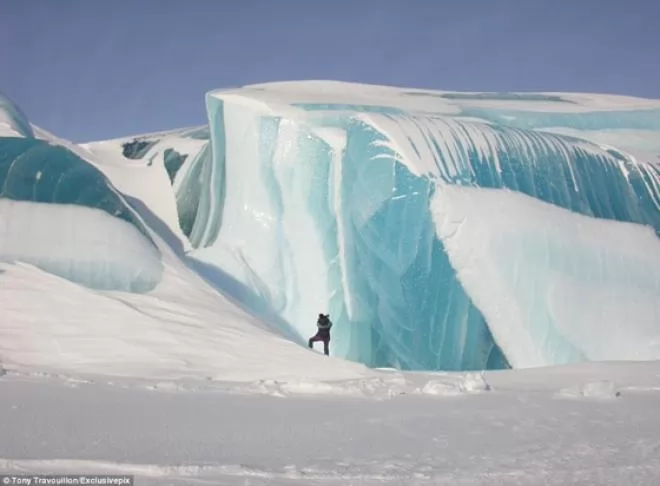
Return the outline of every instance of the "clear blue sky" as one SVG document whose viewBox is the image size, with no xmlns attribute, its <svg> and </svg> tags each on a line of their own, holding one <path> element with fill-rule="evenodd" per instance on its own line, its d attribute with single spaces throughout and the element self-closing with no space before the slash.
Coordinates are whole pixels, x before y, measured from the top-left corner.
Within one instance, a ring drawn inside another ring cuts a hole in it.
<svg viewBox="0 0 660 486">
<path fill-rule="evenodd" d="M 94 140 L 205 123 L 203 94 L 211 89 L 250 83 L 292 79 L 332 79 L 453 90 L 510 90 L 584 91 L 626 94 L 660 98 L 660 0 L 444 0 L 0 0 L 0 90 L 16 101 L 34 123 L 73 141 Z"/>
</svg>

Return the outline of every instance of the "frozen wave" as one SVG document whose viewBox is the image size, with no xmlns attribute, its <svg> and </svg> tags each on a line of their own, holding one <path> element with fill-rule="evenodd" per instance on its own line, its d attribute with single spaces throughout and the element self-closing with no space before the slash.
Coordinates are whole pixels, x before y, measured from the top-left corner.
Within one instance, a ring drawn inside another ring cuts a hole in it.
<svg viewBox="0 0 660 486">
<path fill-rule="evenodd" d="M 214 191 L 216 214 L 210 221 L 222 220 L 217 235 L 214 229 L 198 254 L 260 290 L 303 334 L 312 331 L 314 311 L 326 309 L 338 322 L 334 352 L 373 365 L 420 369 L 472 369 L 507 366 L 510 358 L 519 366 L 635 356 L 650 358 L 658 351 L 652 347 L 637 348 L 644 338 L 660 333 L 653 321 L 659 314 L 655 305 L 639 310 L 641 334 L 633 330 L 631 340 L 618 342 L 620 309 L 605 313 L 592 312 L 583 321 L 587 329 L 599 320 L 611 345 L 564 338 L 559 330 L 578 319 L 565 309 L 576 309 L 575 296 L 602 299 L 606 292 L 597 289 L 605 273 L 610 283 L 620 277 L 627 307 L 633 294 L 630 271 L 616 264 L 621 254 L 603 250 L 601 259 L 586 265 L 589 272 L 580 292 L 566 293 L 555 279 L 552 286 L 533 270 L 539 262 L 527 255 L 528 285 L 547 288 L 555 300 L 550 311 L 530 322 L 529 313 L 542 310 L 525 293 L 529 288 L 515 287 L 511 298 L 528 312 L 510 341 L 494 328 L 497 316 L 487 314 L 474 287 L 467 286 L 445 241 L 437 238 L 430 205 L 439 184 L 485 189 L 504 189 L 568 210 L 565 214 L 644 226 L 660 231 L 660 173 L 655 165 L 613 145 L 605 145 L 606 133 L 591 141 L 595 130 L 657 130 L 657 103 L 612 97 L 599 100 L 588 96 L 492 97 L 413 96 L 384 86 L 362 91 L 356 85 L 286 83 L 210 93 L 207 98 L 215 167 L 222 172 L 223 186 Z M 509 241 L 544 256 L 547 245 L 578 245 L 574 252 L 585 251 L 599 240 L 595 236 L 579 242 L 570 239 L 571 226 L 568 222 L 550 242 L 541 237 L 526 242 L 523 221 Z M 562 263 L 571 250 L 549 249 L 549 271 L 564 273 Z M 633 231 L 626 244 L 639 249 L 644 238 L 658 239 L 654 232 Z M 636 283 L 648 298 L 658 295 L 658 287 L 645 277 Z M 474 278 L 491 286 L 501 285 L 500 276 L 488 276 L 472 268 Z M 571 130 L 571 136 L 536 129 L 559 125 Z M 514 109 L 527 116 L 528 123 L 509 119 Z M 532 331 L 545 318 L 545 334 Z M 639 121 L 630 115 L 639 109 Z"/>
<path fill-rule="evenodd" d="M 460 280 L 475 303 L 483 313 L 495 338 L 514 367 L 527 367 L 590 360 L 620 360 L 657 359 L 660 355 L 660 343 L 657 320 L 660 313 L 660 242 L 651 227 L 586 217 L 511 191 L 441 185 L 431 202 L 438 237 L 442 240 Z"/>
<path fill-rule="evenodd" d="M 240 298 L 252 309 L 268 307 L 305 337 L 312 333 L 317 312 L 330 312 L 335 323 L 331 353 L 375 366 L 411 369 L 476 369 L 549 364 L 598 359 L 654 358 L 658 335 L 657 281 L 652 278 L 660 226 L 660 170 L 651 155 L 660 126 L 660 101 L 624 97 L 561 93 L 455 93 L 309 81 L 258 85 L 210 92 L 205 96 L 209 125 L 84 145 L 116 187 L 142 202 L 180 239 L 189 256 L 234 278 L 246 287 Z M 464 244 L 476 246 L 470 256 L 480 264 L 464 265 L 464 251 L 435 224 L 440 216 L 465 218 Z M 600 242 L 611 232 L 627 245 L 625 251 Z M 496 310 L 488 289 L 507 294 Z M 636 315 L 637 321 L 623 328 L 621 314 Z M 517 321 L 505 325 L 502 314 L 507 312 Z M 633 259 L 638 252 L 647 252 L 646 260 Z M 511 264 L 503 270 L 496 266 L 498 260 Z M 600 336 L 590 338 L 597 321 Z M 225 292 L 226 278 L 215 283 Z M 579 306 L 578 297 L 591 306 Z"/>
<path fill-rule="evenodd" d="M 591 142 L 574 137 L 475 122 L 424 116 L 362 115 L 361 119 L 386 137 L 377 144 L 384 148 L 377 158 L 392 158 L 417 174 L 453 184 L 492 188 L 508 188 L 583 214 L 596 217 L 651 224 L 660 229 L 660 169 L 649 162 L 641 161 L 613 148 L 603 148 Z M 354 130 L 366 130 L 358 126 Z"/>
<path fill-rule="evenodd" d="M 53 140 L 36 139 L 31 136 L 0 136 L 0 260 L 14 262 L 19 261 L 26 262 L 70 280 L 96 289 L 144 292 L 153 288 L 159 281 L 163 270 L 159 251 L 152 240 L 147 229 L 121 195 L 98 169 L 65 146 Z M 5 107 L 0 113 L 15 118 L 18 109 Z M 27 119 L 21 118 L 15 124 L 27 135 Z"/>
</svg>

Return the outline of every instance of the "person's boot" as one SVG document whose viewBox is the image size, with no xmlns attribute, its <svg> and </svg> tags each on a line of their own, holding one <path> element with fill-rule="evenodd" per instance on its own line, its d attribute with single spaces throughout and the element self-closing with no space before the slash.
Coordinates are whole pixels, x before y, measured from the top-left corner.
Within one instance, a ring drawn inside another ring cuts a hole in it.
<svg viewBox="0 0 660 486">
<path fill-rule="evenodd" d="M 325 341 L 324 344 L 324 354 L 327 356 L 329 356 L 329 345 L 328 341 Z"/>
</svg>

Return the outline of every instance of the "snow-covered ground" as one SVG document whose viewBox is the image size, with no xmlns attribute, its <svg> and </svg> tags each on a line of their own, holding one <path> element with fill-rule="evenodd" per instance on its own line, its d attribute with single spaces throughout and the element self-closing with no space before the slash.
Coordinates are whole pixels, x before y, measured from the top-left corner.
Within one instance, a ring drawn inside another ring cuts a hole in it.
<svg viewBox="0 0 660 486">
<path fill-rule="evenodd" d="M 46 472 L 135 474 L 139 484 L 355 485 L 359 484 L 562 485 L 572 484 L 615 485 L 654 485 L 660 477 L 660 366 L 656 363 L 620 363 L 550 369 L 478 374 L 403 374 L 392 371 L 375 371 L 363 379 L 325 382 L 296 380 L 280 381 L 221 382 L 128 380 L 10 372 L 0 379 L 0 469 L 4 472 Z"/>
</svg>

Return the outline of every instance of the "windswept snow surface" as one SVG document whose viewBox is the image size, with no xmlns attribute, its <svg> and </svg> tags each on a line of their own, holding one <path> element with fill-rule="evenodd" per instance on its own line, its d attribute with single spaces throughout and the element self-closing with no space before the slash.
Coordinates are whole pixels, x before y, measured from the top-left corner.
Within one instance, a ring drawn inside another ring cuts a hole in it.
<svg viewBox="0 0 660 486">
<path fill-rule="evenodd" d="M 659 251 L 658 101 L 576 94 L 449 93 L 324 82 L 271 83 L 207 94 L 208 125 L 76 146 L 33 125 L 9 99 L 0 101 L 0 473 L 134 473 L 139 484 L 324 484 L 488 485 L 657 484 L 660 473 Z M 331 358 L 305 348 L 319 311 L 329 311 L 335 323 Z M 433 371 L 561 365 L 524 370 L 445 372 Z"/>
<path fill-rule="evenodd" d="M 660 369 L 657 362 L 620 363 L 559 368 L 465 374 L 374 372 L 371 378 L 325 383 L 300 380 L 225 384 L 216 382 L 198 383 L 180 380 L 155 382 L 96 379 L 9 373 L 0 379 L 0 435 L 0 471 L 7 473 L 134 474 L 138 485 L 445 485 L 515 485 L 519 486 L 612 485 L 656 486 L 660 473 L 660 422 L 657 411 L 660 395 Z"/>
<path fill-rule="evenodd" d="M 239 381 L 245 380 L 306 378 L 316 380 L 360 377 L 368 371 L 361 366 L 337 359 L 318 359 L 295 342 L 280 335 L 209 288 L 186 267 L 170 267 L 156 290 L 146 294 L 118 292 L 101 292 L 78 285 L 24 263 L 0 267 L 1 322 L 0 355 L 6 369 L 55 370 L 62 373 L 97 374 L 130 377 Z"/>
</svg>

